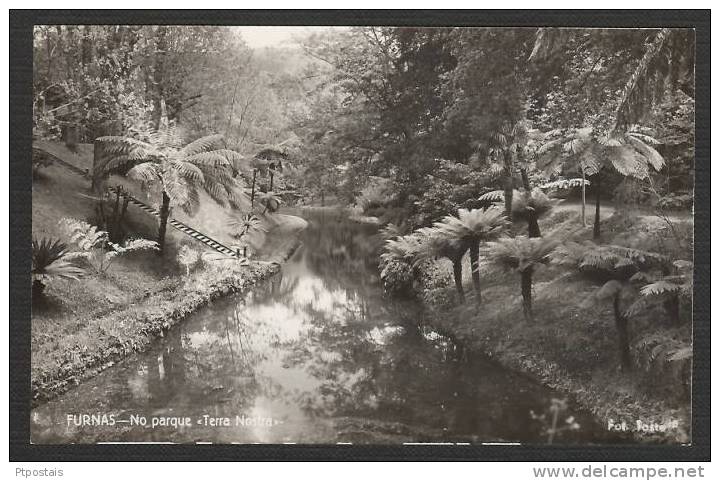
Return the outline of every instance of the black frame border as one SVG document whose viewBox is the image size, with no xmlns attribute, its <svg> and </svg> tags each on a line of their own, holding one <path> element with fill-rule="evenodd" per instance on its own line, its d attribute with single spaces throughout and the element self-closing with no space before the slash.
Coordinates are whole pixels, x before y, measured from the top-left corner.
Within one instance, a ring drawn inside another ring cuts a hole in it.
<svg viewBox="0 0 720 481">
<path fill-rule="evenodd" d="M 9 26 L 10 44 L 10 230 L 10 308 L 9 312 L 10 396 L 9 453 L 11 461 L 274 461 L 578 461 L 710 461 L 710 10 L 306 10 L 11 10 Z M 308 25 L 487 26 L 528 27 L 547 26 L 588 27 L 683 27 L 696 29 L 696 114 L 695 257 L 693 323 L 692 445 L 525 446 L 441 446 L 415 445 L 377 446 L 351 445 L 35 445 L 29 444 L 30 419 L 30 287 L 31 202 L 32 62 L 32 31 L 35 24 L 123 24 Z"/>
</svg>

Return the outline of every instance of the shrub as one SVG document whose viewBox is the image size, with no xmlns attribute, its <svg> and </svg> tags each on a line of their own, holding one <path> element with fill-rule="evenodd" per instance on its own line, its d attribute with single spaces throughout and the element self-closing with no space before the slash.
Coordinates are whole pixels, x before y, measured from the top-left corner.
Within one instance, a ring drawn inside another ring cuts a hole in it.
<svg viewBox="0 0 720 481">
<path fill-rule="evenodd" d="M 412 293 L 414 279 L 412 266 L 406 262 L 394 260 L 387 262 L 381 272 L 380 277 L 383 282 L 383 286 L 386 292 L 393 295 L 408 295 Z"/>
<path fill-rule="evenodd" d="M 132 252 L 142 250 L 158 250 L 160 245 L 156 242 L 141 238 L 127 240 L 120 245 L 109 241 L 109 234 L 86 222 L 70 218 L 62 218 L 59 223 L 60 227 L 66 234 L 70 243 L 74 244 L 79 250 L 66 254 L 71 259 L 84 259 L 97 274 L 105 274 L 116 257 Z"/>
<path fill-rule="evenodd" d="M 39 241 L 33 238 L 32 245 L 32 263 L 31 274 L 33 279 L 32 288 L 32 298 L 37 299 L 43 294 L 47 281 L 54 278 L 63 278 L 76 280 L 87 272 L 82 267 L 73 263 L 67 249 L 67 245 L 57 239 L 50 239 L 44 238 Z"/>
<path fill-rule="evenodd" d="M 391 189 L 391 183 L 388 179 L 375 178 L 372 183 L 362 189 L 356 200 L 356 204 L 363 209 L 363 212 L 367 214 L 370 211 L 386 207 L 395 199 Z"/>
<path fill-rule="evenodd" d="M 648 375 L 647 384 L 652 390 L 664 394 L 678 393 L 678 386 L 682 387 L 681 391 L 686 398 L 690 396 L 693 349 L 687 341 L 687 334 L 680 330 L 662 330 L 644 335 L 633 344 L 633 352 L 638 364 Z"/>
<path fill-rule="evenodd" d="M 203 252 L 186 245 L 182 245 L 178 252 L 177 258 L 179 263 L 186 269 L 186 275 L 189 275 L 191 271 L 202 269 L 204 267 L 203 256 Z"/>
</svg>

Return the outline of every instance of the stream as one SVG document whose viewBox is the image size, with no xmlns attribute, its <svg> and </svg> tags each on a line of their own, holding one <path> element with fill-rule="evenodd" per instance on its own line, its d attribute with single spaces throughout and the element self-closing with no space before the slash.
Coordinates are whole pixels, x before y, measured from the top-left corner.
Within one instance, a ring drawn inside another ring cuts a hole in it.
<svg viewBox="0 0 720 481">
<path fill-rule="evenodd" d="M 377 227 L 347 221 L 341 212 L 311 209 L 301 214 L 310 224 L 302 236 L 302 244 L 278 274 L 244 295 L 225 298 L 195 312 L 146 351 L 131 356 L 57 398 L 31 411 L 31 438 L 33 443 L 145 442 L 294 443 L 508 442 L 547 443 L 553 399 L 564 399 L 562 395 L 466 350 L 435 330 L 419 302 L 384 297 L 376 263 L 378 246 Z M 616 441 L 593 418 L 569 401 L 559 417 L 559 426 L 578 425 L 554 436 L 557 443 L 604 443 Z"/>
</svg>

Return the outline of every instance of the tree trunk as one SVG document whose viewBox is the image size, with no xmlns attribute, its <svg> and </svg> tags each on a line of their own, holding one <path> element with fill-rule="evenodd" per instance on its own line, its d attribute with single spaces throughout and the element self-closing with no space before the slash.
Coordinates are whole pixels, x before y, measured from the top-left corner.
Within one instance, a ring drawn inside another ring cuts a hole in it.
<svg viewBox="0 0 720 481">
<path fill-rule="evenodd" d="M 530 192 L 531 190 L 529 179 L 527 172 L 528 171 L 524 168 L 520 170 L 523 187 L 527 192 Z"/>
<path fill-rule="evenodd" d="M 63 31 L 62 26 L 58 25 L 55 27 L 57 36 L 57 56 L 61 59 L 58 63 L 65 62 L 66 71 L 69 71 L 67 57 L 65 51 L 65 46 L 63 38 Z M 58 64 L 57 68 L 58 70 L 61 68 Z M 70 76 L 66 77 L 70 79 Z"/>
<path fill-rule="evenodd" d="M 479 304 L 482 300 L 481 295 L 480 277 L 479 268 L 479 243 L 480 242 L 476 241 L 471 242 L 469 252 L 470 252 L 471 270 L 471 274 L 476 294 L 476 299 Z"/>
<path fill-rule="evenodd" d="M 160 128 L 162 113 L 161 103 L 164 97 L 165 71 L 165 64 L 168 46 L 167 37 L 168 27 L 164 25 L 160 25 L 157 29 L 155 56 L 155 61 L 153 77 L 153 119 L 156 129 Z"/>
<path fill-rule="evenodd" d="M 46 287 L 44 283 L 39 279 L 34 279 L 32 283 L 31 296 L 33 300 L 37 300 L 41 298 L 44 292 L 45 287 Z"/>
<path fill-rule="evenodd" d="M 680 301 L 679 297 L 676 293 L 670 295 L 670 297 L 663 302 L 664 308 L 668 315 L 669 319 L 672 324 L 676 325 L 680 324 Z"/>
<path fill-rule="evenodd" d="M 523 312 L 526 322 L 533 322 L 532 307 L 532 281 L 533 269 L 532 265 L 521 272 L 521 291 L 523 299 Z"/>
<path fill-rule="evenodd" d="M 252 184 L 251 191 L 251 211 L 254 207 L 255 189 L 256 184 L 257 170 L 257 169 L 254 169 L 253 172 Z"/>
<path fill-rule="evenodd" d="M 512 210 L 513 190 L 514 186 L 513 179 L 513 161 L 510 153 L 508 149 L 504 149 L 503 156 L 505 175 L 504 193 L 505 213 L 508 218 L 511 218 Z"/>
<path fill-rule="evenodd" d="M 620 299 L 619 295 L 616 295 L 613 301 L 613 305 L 615 318 L 615 322 L 618 335 L 619 353 L 620 354 L 621 368 L 624 371 L 628 371 L 632 370 L 632 366 L 630 357 L 628 325 L 628 320 L 622 313 L 620 309 Z"/>
<path fill-rule="evenodd" d="M 539 227 L 538 220 L 537 216 L 535 212 L 528 212 L 528 236 L 531 238 L 536 238 L 541 237 L 541 232 Z"/>
<path fill-rule="evenodd" d="M 586 227 L 586 184 L 585 186 L 586 179 L 584 170 L 581 166 L 582 183 L 581 190 L 582 194 L 581 217 L 583 227 Z"/>
<path fill-rule="evenodd" d="M 163 200 L 160 212 L 160 222 L 158 234 L 158 239 L 159 249 L 158 254 L 162 256 L 164 252 L 165 240 L 167 226 L 170 210 L 170 198 L 167 193 L 163 191 Z"/>
<path fill-rule="evenodd" d="M 102 200 L 98 201 L 96 205 L 97 213 L 100 225 L 104 231 L 108 231 L 108 224 L 104 208 L 105 201 L 104 200 L 104 194 Z"/>
<path fill-rule="evenodd" d="M 83 28 L 83 34 L 81 44 L 81 49 L 82 53 L 81 60 L 83 65 L 87 65 L 91 63 L 93 59 L 92 51 L 92 47 L 91 30 L 89 25 L 85 25 Z"/>
<path fill-rule="evenodd" d="M 505 182 L 504 191 L 505 215 L 510 219 L 512 214 L 513 190 L 513 181 L 511 176 L 508 176 Z"/>
<path fill-rule="evenodd" d="M 126 196 L 124 199 L 121 212 L 120 215 L 120 222 L 122 222 L 123 221 L 127 211 L 127 208 L 129 204 L 129 198 Z"/>
<path fill-rule="evenodd" d="M 51 45 L 50 30 L 50 26 L 47 26 L 45 32 L 45 47 L 47 60 L 47 64 L 46 77 L 49 84 L 52 84 L 53 62 L 53 58 Z"/>
<path fill-rule="evenodd" d="M 114 225 L 112 234 L 114 237 L 116 242 L 120 242 L 122 240 L 120 237 L 120 224 L 121 220 L 120 213 L 120 191 L 121 187 L 119 185 L 116 191 L 116 198 L 113 211 L 113 221 Z"/>
<path fill-rule="evenodd" d="M 273 192 L 274 175 L 274 171 L 271 169 L 269 173 L 270 174 L 270 178 L 269 191 Z"/>
<path fill-rule="evenodd" d="M 461 304 L 465 302 L 465 295 L 463 286 L 462 273 L 462 256 L 452 259 L 453 267 L 453 272 L 455 284 Z"/>
<path fill-rule="evenodd" d="M 596 203 L 595 216 L 593 234 L 593 239 L 598 239 L 600 236 L 600 189 L 596 186 Z"/>
</svg>

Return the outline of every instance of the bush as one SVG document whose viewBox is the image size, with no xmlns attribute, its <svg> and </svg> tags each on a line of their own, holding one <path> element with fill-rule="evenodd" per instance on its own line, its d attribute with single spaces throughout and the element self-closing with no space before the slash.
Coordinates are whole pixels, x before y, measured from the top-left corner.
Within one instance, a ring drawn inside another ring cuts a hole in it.
<svg viewBox="0 0 720 481">
<path fill-rule="evenodd" d="M 397 260 L 391 260 L 385 264 L 380 275 L 385 292 L 392 295 L 411 295 L 413 292 L 413 269 L 411 265 L 406 262 Z"/>
<path fill-rule="evenodd" d="M 394 199 L 394 195 L 392 191 L 391 183 L 388 179 L 376 178 L 371 183 L 361 190 L 360 194 L 356 199 L 356 205 L 363 209 L 363 212 L 367 214 L 371 211 L 384 208 L 390 204 Z"/>
<path fill-rule="evenodd" d="M 48 239 L 44 238 L 39 241 L 33 238 L 32 245 L 32 263 L 31 272 L 33 280 L 32 287 L 32 297 L 36 300 L 40 298 L 43 294 L 47 281 L 57 278 L 63 278 L 76 280 L 86 273 L 84 268 L 75 264 L 72 260 L 72 257 L 67 249 L 67 245 L 57 239 Z"/>
<path fill-rule="evenodd" d="M 660 330 L 641 337 L 633 344 L 633 352 L 638 364 L 647 374 L 645 381 L 648 388 L 662 395 L 676 395 L 679 391 L 682 397 L 689 398 L 691 389 L 691 374 L 693 350 L 687 339 L 687 334 L 681 330 Z"/>
<path fill-rule="evenodd" d="M 657 203 L 658 207 L 664 210 L 690 210 L 693 204 L 693 198 L 692 194 L 685 192 L 678 192 L 676 193 L 669 193 L 663 196 Z"/>
<path fill-rule="evenodd" d="M 108 233 L 86 222 L 70 218 L 64 218 L 59 221 L 59 226 L 68 238 L 70 243 L 76 247 L 75 251 L 65 254 L 68 259 L 84 260 L 97 274 L 105 274 L 115 258 L 128 253 L 141 250 L 159 250 L 158 243 L 141 238 L 128 240 L 119 245 L 110 241 Z"/>
<path fill-rule="evenodd" d="M 191 271 L 200 270 L 204 268 L 203 253 L 201 250 L 193 248 L 187 245 L 182 245 L 179 250 L 177 256 L 178 263 L 184 267 L 186 271 L 186 275 L 189 275 Z"/>
</svg>

